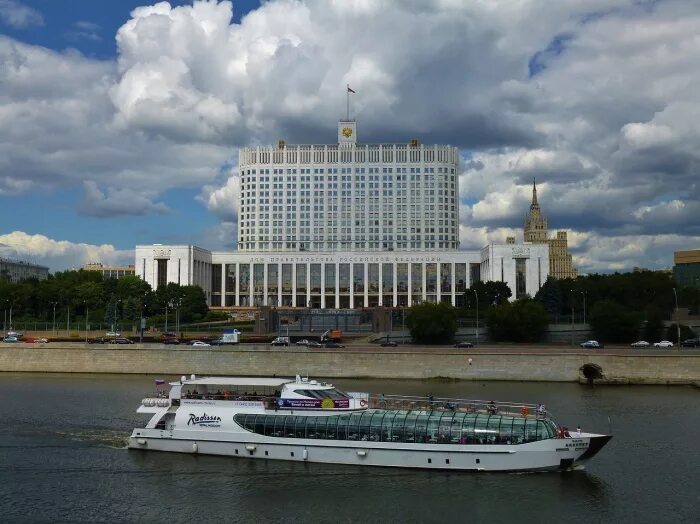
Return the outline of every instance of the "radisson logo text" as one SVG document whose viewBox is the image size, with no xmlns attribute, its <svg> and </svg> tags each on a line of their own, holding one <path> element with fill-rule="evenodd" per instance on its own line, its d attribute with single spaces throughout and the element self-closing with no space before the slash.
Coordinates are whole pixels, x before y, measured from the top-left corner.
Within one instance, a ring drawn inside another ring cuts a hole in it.
<svg viewBox="0 0 700 524">
<path fill-rule="evenodd" d="M 208 415 L 204 413 L 200 416 L 190 413 L 189 418 L 187 425 L 198 425 L 212 427 L 219 427 L 221 424 L 221 417 Z"/>
</svg>

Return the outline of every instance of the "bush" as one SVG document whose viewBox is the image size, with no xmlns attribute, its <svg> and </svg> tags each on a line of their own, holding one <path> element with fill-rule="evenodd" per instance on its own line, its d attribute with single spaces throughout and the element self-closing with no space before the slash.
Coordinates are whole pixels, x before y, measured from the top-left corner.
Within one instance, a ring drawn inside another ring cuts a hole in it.
<svg viewBox="0 0 700 524">
<path fill-rule="evenodd" d="M 677 324 L 674 323 L 669 326 L 666 331 L 666 339 L 677 345 L 679 341 L 678 338 L 678 333 Z M 688 326 L 681 324 L 680 327 L 680 341 L 682 341 L 691 338 L 695 338 L 696 336 L 693 330 L 691 330 Z"/>
<path fill-rule="evenodd" d="M 410 331 L 413 340 L 418 343 L 427 344 L 443 344 L 452 342 L 457 329 L 457 325 L 455 308 L 449 304 L 445 303 L 433 304 L 429 302 L 409 307 L 406 323 Z"/>
<path fill-rule="evenodd" d="M 638 339 L 641 323 L 641 317 L 638 313 L 629 310 L 625 307 L 613 301 L 605 300 L 596 303 L 591 310 L 589 318 L 590 324 L 597 339 L 602 342 L 613 343 L 617 342 L 624 343 L 634 342 Z"/>
</svg>

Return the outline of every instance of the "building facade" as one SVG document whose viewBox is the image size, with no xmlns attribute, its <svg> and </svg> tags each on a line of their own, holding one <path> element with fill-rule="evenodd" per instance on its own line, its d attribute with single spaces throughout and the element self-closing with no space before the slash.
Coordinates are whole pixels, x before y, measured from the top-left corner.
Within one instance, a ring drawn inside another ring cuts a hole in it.
<svg viewBox="0 0 700 524">
<path fill-rule="evenodd" d="M 211 307 L 280 306 L 322 308 L 405 307 L 424 302 L 447 302 L 457 306 L 464 305 L 464 292 L 476 281 L 493 280 L 506 282 L 517 299 L 535 295 L 547 278 L 549 263 L 547 245 L 525 244 L 491 244 L 479 252 L 449 251 L 326 252 L 322 253 L 301 252 L 279 253 L 212 252 L 192 246 L 136 246 L 137 274 L 156 288 L 171 282 L 197 285 L 203 289 Z"/>
<path fill-rule="evenodd" d="M 459 151 L 452 146 L 422 146 L 416 139 L 407 144 L 358 144 L 356 122 L 347 119 L 338 123 L 338 144 L 289 146 L 282 140 L 277 147 L 243 148 L 239 154 L 240 191 L 237 252 L 212 252 L 192 245 L 136 245 L 135 258 L 136 273 L 155 289 L 171 282 L 202 287 L 211 307 L 279 306 L 309 308 L 405 307 L 424 302 L 447 302 L 457 306 L 464 305 L 464 292 L 477 280 L 498 280 L 506 282 L 513 291 L 513 297 L 535 296 L 549 273 L 549 247 L 546 243 L 492 244 L 479 251 L 459 251 Z"/>
<path fill-rule="evenodd" d="M 135 276 L 135 266 L 131 264 L 125 266 L 105 265 L 101 263 L 89 263 L 82 266 L 80 270 L 87 271 L 93 271 L 100 272 L 105 279 L 110 278 L 121 278 L 125 276 Z"/>
<path fill-rule="evenodd" d="M 536 185 L 533 180 L 532 200 L 529 212 L 526 216 L 524 224 L 524 239 L 526 243 L 543 244 L 548 244 L 549 248 L 549 275 L 558 279 L 577 278 L 577 271 L 573 264 L 573 259 L 568 250 L 568 237 L 566 231 L 557 231 L 553 238 L 548 238 L 548 227 L 547 220 L 541 210 L 538 202 Z"/>
<path fill-rule="evenodd" d="M 700 289 L 700 249 L 693 250 L 679 251 L 674 252 L 673 278 L 680 287 L 695 287 Z"/>
<path fill-rule="evenodd" d="M 12 283 L 16 283 L 23 280 L 33 279 L 44 280 L 48 278 L 50 268 L 25 261 L 21 261 L 3 258 L 0 258 L 0 279 L 5 279 Z"/>
</svg>

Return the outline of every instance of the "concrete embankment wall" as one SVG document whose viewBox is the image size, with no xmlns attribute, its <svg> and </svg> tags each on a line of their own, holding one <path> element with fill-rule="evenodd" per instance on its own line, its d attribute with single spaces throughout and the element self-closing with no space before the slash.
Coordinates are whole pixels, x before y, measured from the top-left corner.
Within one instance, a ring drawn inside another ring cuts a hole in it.
<svg viewBox="0 0 700 524">
<path fill-rule="evenodd" d="M 324 378 L 355 377 L 422 379 L 440 377 L 469 380 L 584 381 L 584 368 L 600 372 L 603 378 L 595 382 L 642 384 L 689 384 L 700 381 L 700 354 L 636 355 L 594 354 L 574 351 L 548 352 L 500 350 L 473 352 L 442 350 L 411 351 L 389 350 L 374 352 L 345 350 L 328 350 L 245 348 L 240 347 L 220 349 L 144 348 L 133 346 L 128 349 L 73 347 L 7 345 L 0 348 L 0 371 L 7 372 L 122 373 L 178 375 L 191 373 L 212 375 L 289 376 L 300 374 Z"/>
</svg>

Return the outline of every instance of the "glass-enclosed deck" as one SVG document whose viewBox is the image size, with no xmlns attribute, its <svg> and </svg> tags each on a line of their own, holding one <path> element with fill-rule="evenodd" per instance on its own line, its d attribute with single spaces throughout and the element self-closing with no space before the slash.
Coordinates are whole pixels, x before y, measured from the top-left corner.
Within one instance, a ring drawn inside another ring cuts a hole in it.
<svg viewBox="0 0 700 524">
<path fill-rule="evenodd" d="M 326 416 L 307 416 L 276 414 L 236 414 L 233 420 L 247 431 L 270 437 L 385 442 L 456 444 L 519 444 L 552 438 L 557 435 L 557 426 L 550 419 L 512 415 L 447 411 L 424 411 L 369 409 L 365 411 Z"/>
</svg>

